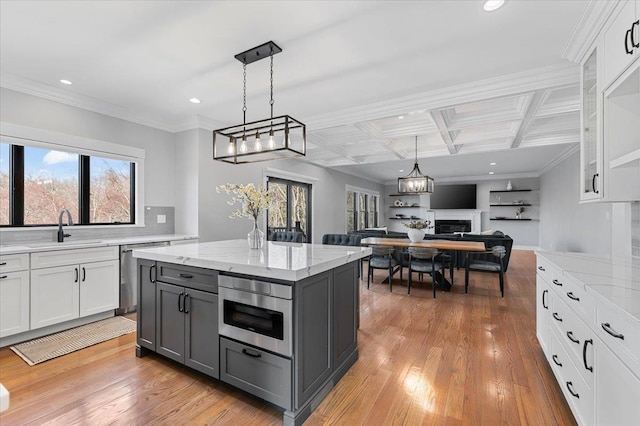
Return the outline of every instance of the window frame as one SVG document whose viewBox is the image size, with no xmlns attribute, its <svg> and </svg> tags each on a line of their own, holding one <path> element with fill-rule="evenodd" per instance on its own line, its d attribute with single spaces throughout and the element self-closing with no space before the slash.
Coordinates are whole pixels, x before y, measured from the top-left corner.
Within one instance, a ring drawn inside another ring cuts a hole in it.
<svg viewBox="0 0 640 426">
<path fill-rule="evenodd" d="M 88 157 L 101 157 L 132 163 L 131 188 L 132 205 L 134 209 L 132 222 L 122 223 L 81 223 L 74 226 L 81 229 L 84 227 L 94 229 L 101 227 L 144 227 L 144 170 L 145 150 L 124 145 L 76 136 L 4 122 L 0 122 L 0 141 L 15 146 L 22 146 L 69 152 Z M 20 230 L 35 229 L 40 230 L 54 228 L 58 225 L 45 224 L 41 225 L 7 224 L 9 225 L 0 225 L 0 230 Z M 14 183 L 20 186 L 18 181 L 14 182 L 13 178 L 22 179 L 22 190 L 24 186 L 24 164 L 22 164 L 22 170 L 17 173 L 10 173 L 10 186 L 15 188 Z M 10 221 L 15 224 L 13 214 L 21 213 L 14 208 L 10 210 Z M 10 150 L 10 159 L 12 167 L 14 159 Z M 83 178 L 79 175 L 79 186 Z M 24 204 L 22 210 L 22 219 L 24 216 Z M 11 198 L 15 194 L 10 194 Z"/>
<path fill-rule="evenodd" d="M 376 228 L 380 226 L 380 193 L 377 191 L 346 185 L 345 190 L 345 231 L 346 233 L 363 229 L 370 228 Z M 347 207 L 347 199 L 349 191 L 350 192 L 354 193 L 354 211 L 350 213 Z M 359 199 L 360 195 L 364 195 L 365 210 L 362 212 L 359 208 Z M 359 213 L 364 213 L 365 223 L 364 228 L 359 228 Z M 354 230 L 350 231 L 348 227 L 348 218 L 351 213 L 354 226 Z M 375 210 L 371 212 L 369 208 L 370 206 L 370 197 L 376 197 L 375 204 L 374 203 Z M 369 216 L 373 212 L 374 224 L 369 224 Z"/>
</svg>

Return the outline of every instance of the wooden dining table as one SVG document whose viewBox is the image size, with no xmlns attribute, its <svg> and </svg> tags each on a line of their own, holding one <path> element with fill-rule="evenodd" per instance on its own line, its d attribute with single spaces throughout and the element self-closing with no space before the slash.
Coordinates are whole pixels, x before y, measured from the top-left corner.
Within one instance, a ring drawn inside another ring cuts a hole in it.
<svg viewBox="0 0 640 426">
<path fill-rule="evenodd" d="M 379 246 L 388 246 L 400 248 L 407 248 L 411 247 L 422 248 L 432 248 L 442 250 L 467 251 L 472 251 L 477 252 L 482 251 L 486 251 L 485 242 L 455 240 L 435 239 L 423 240 L 416 242 L 412 242 L 407 238 L 390 238 L 368 237 L 361 240 L 361 245 L 366 246 L 376 245 Z M 437 279 L 442 282 L 443 291 L 449 291 L 452 285 L 441 272 L 437 272 Z M 393 271 L 392 276 L 401 266 L 401 265 Z"/>
</svg>

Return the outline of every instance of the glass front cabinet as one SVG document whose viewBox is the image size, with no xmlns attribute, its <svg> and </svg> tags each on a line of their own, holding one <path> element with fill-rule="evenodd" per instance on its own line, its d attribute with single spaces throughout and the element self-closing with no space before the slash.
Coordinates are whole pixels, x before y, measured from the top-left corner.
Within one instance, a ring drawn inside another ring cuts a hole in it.
<svg viewBox="0 0 640 426">
<path fill-rule="evenodd" d="M 600 200 L 603 196 L 603 175 L 602 171 L 603 163 L 601 120 L 602 114 L 602 103 L 599 96 L 598 69 L 598 50 L 596 46 L 581 65 L 581 102 L 582 106 L 581 123 L 581 157 L 580 200 L 585 201 Z"/>
</svg>

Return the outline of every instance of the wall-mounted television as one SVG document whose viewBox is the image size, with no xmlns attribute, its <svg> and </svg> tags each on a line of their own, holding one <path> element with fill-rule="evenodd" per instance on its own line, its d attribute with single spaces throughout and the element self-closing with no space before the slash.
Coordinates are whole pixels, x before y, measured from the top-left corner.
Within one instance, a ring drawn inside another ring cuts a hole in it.
<svg viewBox="0 0 640 426">
<path fill-rule="evenodd" d="M 430 209 L 476 209 L 476 184 L 440 185 L 436 183 L 434 191 L 430 196 Z"/>
</svg>

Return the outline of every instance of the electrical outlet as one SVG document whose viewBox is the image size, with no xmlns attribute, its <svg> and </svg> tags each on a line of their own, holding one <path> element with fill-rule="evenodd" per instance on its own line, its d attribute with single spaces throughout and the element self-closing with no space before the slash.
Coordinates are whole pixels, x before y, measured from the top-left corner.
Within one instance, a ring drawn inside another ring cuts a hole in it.
<svg viewBox="0 0 640 426">
<path fill-rule="evenodd" d="M 157 215 L 157 222 L 158 224 L 162 224 L 166 223 L 166 215 L 162 214 L 158 214 L 160 215 Z"/>
</svg>

